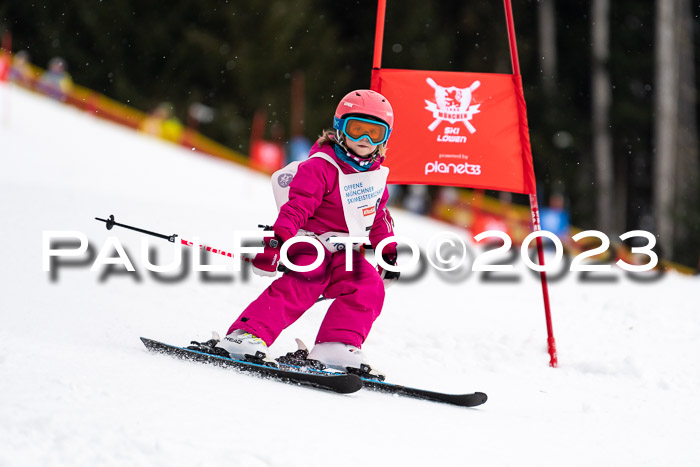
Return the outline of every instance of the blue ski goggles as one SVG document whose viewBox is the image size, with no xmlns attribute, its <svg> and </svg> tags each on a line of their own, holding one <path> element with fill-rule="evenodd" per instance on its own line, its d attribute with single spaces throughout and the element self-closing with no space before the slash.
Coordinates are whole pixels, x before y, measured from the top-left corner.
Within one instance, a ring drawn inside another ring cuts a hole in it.
<svg viewBox="0 0 700 467">
<path fill-rule="evenodd" d="M 334 128 L 343 132 L 347 138 L 354 142 L 358 142 L 364 138 L 372 145 L 379 145 L 385 143 L 389 138 L 391 131 L 387 124 L 374 120 L 354 116 L 341 119 L 334 117 Z"/>
</svg>

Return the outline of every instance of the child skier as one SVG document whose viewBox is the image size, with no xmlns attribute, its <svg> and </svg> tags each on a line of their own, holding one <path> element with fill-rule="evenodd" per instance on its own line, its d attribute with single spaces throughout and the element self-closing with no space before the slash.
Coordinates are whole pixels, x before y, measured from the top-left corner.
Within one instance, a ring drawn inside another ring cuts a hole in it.
<svg viewBox="0 0 700 467">
<path fill-rule="evenodd" d="M 296 174 L 282 173 L 284 169 L 273 176 L 273 184 L 285 193 L 288 186 L 288 201 L 281 205 L 278 217 L 272 228 L 274 236 L 264 238 L 264 251 L 256 255 L 252 262 L 254 273 L 273 277 L 277 272 L 282 244 L 297 235 L 306 235 L 322 243 L 324 253 L 321 265 L 310 272 L 287 271 L 250 304 L 230 327 L 226 337 L 219 343 L 233 358 L 246 359 L 245 355 L 257 356 L 269 364 L 276 365 L 267 349 L 284 329 L 293 323 L 322 296 L 334 300 L 327 312 L 308 358 L 340 370 L 379 374 L 372 370 L 360 349 L 383 306 L 385 283 L 398 279 L 399 273 L 372 267 L 356 249 L 352 249 L 352 270 L 346 270 L 346 252 L 343 244 L 334 241 L 334 237 L 367 237 L 373 248 L 393 233 L 393 223 L 386 206 L 388 195 L 386 184 L 388 169 L 381 166 L 394 121 L 392 108 L 385 96 L 370 90 L 355 90 L 343 97 L 336 109 L 332 131 L 325 130 L 311 150 L 309 158 L 296 166 Z M 313 244 L 301 242 L 290 246 L 287 254 L 290 261 L 297 266 L 311 265 L 319 255 Z M 396 243 L 390 242 L 383 249 L 383 259 L 388 264 L 396 264 Z"/>
</svg>

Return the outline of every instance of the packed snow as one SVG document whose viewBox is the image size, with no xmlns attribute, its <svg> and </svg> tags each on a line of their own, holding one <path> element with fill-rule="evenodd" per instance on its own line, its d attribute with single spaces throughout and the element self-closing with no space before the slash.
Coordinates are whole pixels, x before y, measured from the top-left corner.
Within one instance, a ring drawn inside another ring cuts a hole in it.
<svg viewBox="0 0 700 467">
<path fill-rule="evenodd" d="M 549 285 L 560 368 L 549 368 L 540 280 L 517 261 L 513 281 L 486 281 L 476 271 L 457 281 L 444 279 L 429 265 L 424 276 L 388 289 L 384 309 L 363 348 L 393 382 L 448 392 L 486 391 L 490 400 L 480 408 L 468 409 L 362 391 L 351 395 L 339 395 L 246 376 L 227 370 L 148 353 L 138 338 L 144 336 L 178 345 L 209 337 L 211 329 L 223 333 L 244 307 L 271 282 L 245 272 L 231 273 L 231 260 L 211 254 L 203 258 L 207 264 L 227 266 L 228 272 L 198 273 L 185 268 L 182 278 L 147 272 L 142 257 L 144 235 L 115 227 L 111 232 L 93 218 L 114 214 L 117 221 L 231 250 L 234 230 L 255 230 L 259 223 L 273 223 L 276 214 L 268 176 L 140 134 L 19 88 L 0 84 L 0 238 L 2 265 L 0 272 L 0 466 L 190 465 L 267 466 L 383 465 L 700 466 L 700 448 L 696 442 L 700 405 L 696 392 L 700 386 L 700 279 L 669 272 L 657 281 L 636 281 L 617 269 L 607 281 L 583 281 L 574 272 Z M 42 269 L 44 234 L 50 231 L 81 231 L 89 238 L 90 249 L 69 267 L 55 264 L 51 273 Z M 468 239 L 468 232 L 395 209 L 396 233 L 416 239 L 424 250 L 431 236 L 447 230 Z M 282 334 L 271 350 L 280 354 L 295 349 L 295 336 L 311 344 L 329 302 L 321 302 Z M 136 271 L 128 274 L 121 266 L 90 268 L 99 253 L 115 255 L 109 236 L 123 245 Z M 148 238 L 160 265 L 174 258 L 173 246 L 164 240 Z"/>
</svg>

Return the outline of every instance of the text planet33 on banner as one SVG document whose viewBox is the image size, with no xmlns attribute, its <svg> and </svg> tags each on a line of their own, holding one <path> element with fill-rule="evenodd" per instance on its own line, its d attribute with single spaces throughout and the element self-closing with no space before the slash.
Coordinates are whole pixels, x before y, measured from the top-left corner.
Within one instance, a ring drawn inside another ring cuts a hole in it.
<svg viewBox="0 0 700 467">
<path fill-rule="evenodd" d="M 522 91 L 513 75 L 477 73 L 374 69 L 371 88 L 385 95 L 392 104 L 396 123 L 390 140 L 385 164 L 390 168 L 389 183 L 463 186 L 523 193 L 534 193 L 535 185 Z"/>
</svg>

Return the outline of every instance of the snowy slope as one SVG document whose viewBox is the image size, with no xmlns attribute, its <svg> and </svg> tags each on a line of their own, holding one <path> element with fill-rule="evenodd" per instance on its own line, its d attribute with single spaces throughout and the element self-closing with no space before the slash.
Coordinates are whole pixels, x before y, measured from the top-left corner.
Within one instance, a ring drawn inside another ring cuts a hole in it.
<svg viewBox="0 0 700 467">
<path fill-rule="evenodd" d="M 700 465 L 700 449 L 695 440 L 700 412 L 700 351 L 699 279 L 668 274 L 658 282 L 638 283 L 619 273 L 615 283 L 582 283 L 571 273 L 550 288 L 561 368 L 549 369 L 539 281 L 518 264 L 518 282 L 484 283 L 476 272 L 453 285 L 431 270 L 420 280 L 389 289 L 384 311 L 363 348 L 395 382 L 443 390 L 488 392 L 490 401 L 479 409 L 463 409 L 366 392 L 342 396 L 255 379 L 221 369 L 190 364 L 147 353 L 137 338 L 142 335 L 178 344 L 206 337 L 213 328 L 221 332 L 270 281 L 238 274 L 222 282 L 204 282 L 195 272 L 169 285 L 156 280 L 143 268 L 140 234 L 116 228 L 110 232 L 92 218 L 114 214 L 119 221 L 229 249 L 233 230 L 250 230 L 274 220 L 275 210 L 266 176 L 129 131 L 25 91 L 0 85 L 0 370 L 0 466 L 89 465 L 388 465 Z M 111 274 L 101 281 L 102 268 L 92 273 L 88 265 L 59 269 L 55 282 L 42 269 L 42 231 L 75 230 L 84 232 L 97 253 L 109 236 L 116 236 L 126 248 L 138 274 Z M 281 336 L 272 349 L 280 353 L 294 349 L 294 336 L 312 343 L 327 304 L 318 304 Z M 402 212 L 395 212 L 398 233 L 417 239 L 424 249 L 430 236 L 451 227 Z M 153 239 L 161 263 L 173 256 L 169 243 Z M 211 264 L 226 264 L 225 258 L 208 257 Z"/>
</svg>

